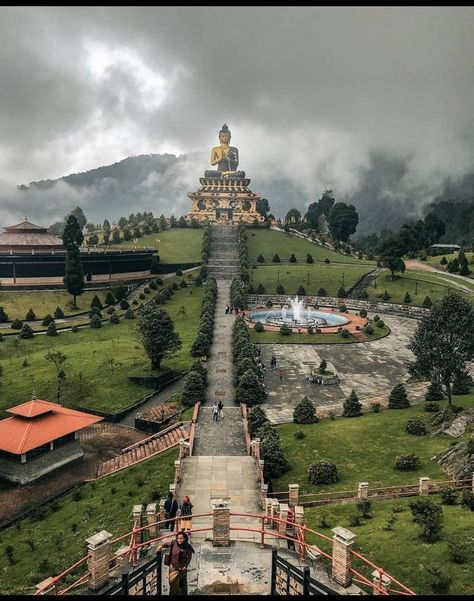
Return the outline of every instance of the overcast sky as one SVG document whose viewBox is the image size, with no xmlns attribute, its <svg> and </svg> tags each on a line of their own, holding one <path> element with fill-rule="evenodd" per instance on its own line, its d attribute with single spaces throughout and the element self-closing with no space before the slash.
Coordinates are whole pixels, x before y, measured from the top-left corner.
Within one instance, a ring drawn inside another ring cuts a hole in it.
<svg viewBox="0 0 474 601">
<path fill-rule="evenodd" d="M 342 195 L 357 186 L 360 170 L 367 165 L 370 150 L 381 149 L 411 159 L 408 177 L 437 183 L 446 175 L 459 175 L 472 168 L 474 153 L 474 9 L 470 7 L 286 7 L 271 8 L 163 7 L 9 7 L 0 9 L 0 178 L 5 186 L 56 177 L 109 164 L 131 155 L 168 152 L 177 154 L 200 150 L 208 154 L 224 121 L 232 130 L 232 143 L 240 148 L 240 167 L 252 177 L 257 191 L 258 177 L 297 176 L 309 190 L 329 185 Z"/>
</svg>

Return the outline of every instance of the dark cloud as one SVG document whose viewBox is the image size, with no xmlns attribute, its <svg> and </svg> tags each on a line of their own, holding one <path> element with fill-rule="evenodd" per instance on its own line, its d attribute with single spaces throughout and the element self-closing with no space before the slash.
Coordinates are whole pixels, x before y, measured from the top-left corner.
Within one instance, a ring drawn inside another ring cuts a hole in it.
<svg viewBox="0 0 474 601">
<path fill-rule="evenodd" d="M 421 201 L 439 188 L 445 177 L 460 177 L 473 166 L 474 128 L 472 109 L 474 102 L 474 9 L 470 7 L 180 7 L 9 7 L 0 9 L 0 175 L 12 185 L 91 169 L 133 155 L 152 152 L 188 153 L 198 150 L 206 158 L 222 123 L 226 120 L 240 149 L 242 167 L 251 175 L 256 191 L 275 190 L 275 182 L 284 181 L 289 198 L 308 204 L 325 187 L 332 187 L 339 197 L 360 194 L 368 187 L 362 179 L 371 169 L 374 150 L 406 160 L 407 173 L 387 194 L 412 194 Z M 274 204 L 284 210 L 286 200 L 281 188 Z M 0 211 L 5 211 L 17 201 L 3 201 Z M 3 198 L 13 198 L 16 193 L 3 191 Z M 186 174 L 199 171 L 194 164 Z M 201 163 L 199 173 L 208 166 Z"/>
</svg>

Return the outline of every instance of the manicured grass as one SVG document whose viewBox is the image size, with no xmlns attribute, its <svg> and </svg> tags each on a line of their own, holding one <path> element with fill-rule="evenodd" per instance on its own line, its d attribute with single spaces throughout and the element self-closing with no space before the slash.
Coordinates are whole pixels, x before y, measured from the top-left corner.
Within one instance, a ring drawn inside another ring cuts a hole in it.
<svg viewBox="0 0 474 601">
<path fill-rule="evenodd" d="M 285 424 L 278 427 L 285 454 L 291 465 L 291 470 L 272 483 L 275 491 L 287 491 L 289 483 L 300 483 L 300 491 L 313 492 L 345 490 L 356 490 L 358 482 L 367 481 L 371 487 L 391 486 L 417 483 L 420 476 L 428 476 L 435 480 L 444 480 L 449 479 L 438 463 L 430 459 L 436 454 L 449 446 L 454 438 L 444 435 L 413 436 L 405 432 L 406 423 L 410 419 L 420 419 L 428 425 L 432 414 L 424 412 L 421 403 L 405 409 L 395 410 L 385 410 L 380 413 L 369 413 L 353 418 L 338 417 L 333 420 L 325 419 L 315 424 Z M 315 486 L 308 481 L 307 472 L 310 464 L 319 460 L 327 460 L 336 464 L 341 479 L 336 484 L 325 486 Z M 420 458 L 421 466 L 418 470 L 408 471 L 397 470 L 392 466 L 396 455 L 412 453 Z M 455 397 L 455 404 L 474 406 L 474 393 Z M 305 432 L 305 437 L 299 441 L 294 438 L 294 432 L 299 430 Z M 459 440 L 465 439 L 469 435 L 463 435 Z M 444 400 L 439 406 L 445 406 Z"/>
<path fill-rule="evenodd" d="M 363 265 L 321 264 L 292 263 L 278 264 L 271 263 L 270 265 L 258 264 L 258 268 L 250 270 L 253 285 L 256 290 L 259 283 L 264 286 L 266 294 L 275 294 L 278 283 L 283 284 L 286 294 L 295 294 L 300 285 L 304 287 L 307 295 L 316 295 L 320 286 L 325 289 L 328 296 L 337 296 L 337 292 L 342 285 L 343 280 L 346 291 L 352 286 L 365 274 L 372 270 L 372 266 Z"/>
<path fill-rule="evenodd" d="M 156 233 L 146 235 L 138 239 L 137 247 L 158 247 L 161 263 L 199 262 L 200 260 L 203 229 L 183 228 L 173 228 Z M 136 245 L 133 239 L 122 243 L 124 247 L 132 247 Z"/>
<path fill-rule="evenodd" d="M 319 334 L 293 333 L 288 336 L 281 335 L 279 331 L 271 331 L 257 332 L 251 327 L 250 332 L 251 342 L 255 344 L 268 344 L 272 343 L 289 344 L 332 344 L 341 343 L 345 344 L 358 342 L 356 338 L 351 334 L 347 339 L 337 333 Z M 390 328 L 385 325 L 382 329 L 373 325 L 374 333 L 366 337 L 371 341 L 384 337 L 390 333 Z"/>
<path fill-rule="evenodd" d="M 337 526 L 345 527 L 356 534 L 353 550 L 360 553 L 418 594 L 430 594 L 429 586 L 430 576 L 426 569 L 435 563 L 452 577 L 452 582 L 449 592 L 455 595 L 473 595 L 474 589 L 472 554 L 470 563 L 458 564 L 449 560 L 447 540 L 454 536 L 473 542 L 474 536 L 474 524 L 473 513 L 459 506 L 451 506 L 443 505 L 443 529 L 439 541 L 428 544 L 419 540 L 420 527 L 413 522 L 409 504 L 415 499 L 396 499 L 372 502 L 373 519 L 362 519 L 361 526 L 350 526 L 349 516 L 357 514 L 355 504 L 333 505 L 316 508 L 305 508 L 305 522 L 308 527 L 330 537 L 334 536 L 331 529 Z M 311 544 L 315 544 L 327 553 L 331 553 L 331 544 L 310 533 L 307 539 Z M 383 529 L 391 514 L 391 509 L 394 505 L 404 509 L 398 514 L 393 530 L 389 531 Z M 352 566 L 358 570 L 363 564 L 362 573 L 370 579 L 372 569 L 358 560 Z M 439 505 L 441 501 L 438 495 L 433 495 L 429 498 Z M 328 527 L 321 527 L 320 522 L 324 514 Z"/>
<path fill-rule="evenodd" d="M 47 313 L 53 315 L 57 305 L 62 309 L 65 315 L 89 310 L 91 301 L 96 294 L 104 305 L 107 288 L 95 291 L 87 290 L 81 295 L 77 297 L 77 309 L 71 309 L 67 302 L 72 301 L 72 296 L 65 291 L 0 291 L 0 306 L 2 306 L 8 315 L 9 319 L 19 319 L 24 320 L 28 310 L 32 308 L 35 313 L 36 319 L 43 319 Z"/>
<path fill-rule="evenodd" d="M 449 289 L 453 292 L 459 292 L 459 294 L 468 300 L 473 301 L 473 296 L 466 293 L 459 289 L 459 285 L 464 285 L 473 290 L 474 294 L 474 287 L 472 282 L 468 281 L 464 284 L 463 281 L 452 278 L 445 274 L 439 274 L 421 271 L 410 270 L 399 276 L 396 280 L 386 279 L 388 275 L 390 277 L 390 271 L 386 270 L 376 278 L 376 288 L 372 282 L 366 289 L 370 299 L 380 300 L 386 289 L 390 297 L 389 302 L 402 304 L 406 293 L 408 290 L 412 300 L 411 305 L 417 306 L 421 306 L 426 296 L 429 296 L 433 303 L 440 300 L 448 294 Z"/>
<path fill-rule="evenodd" d="M 84 485 L 55 502 L 48 503 L 43 510 L 37 510 L 37 518 L 27 517 L 0 532 L 0 595 L 33 594 L 35 585 L 48 576 L 57 575 L 87 554 L 85 539 L 104 529 L 112 534 L 114 539 L 132 529 L 131 511 L 134 504 L 158 503 L 160 497 L 166 496 L 168 488 L 174 477 L 174 461 L 177 457 L 177 448 L 175 447 L 154 458 L 95 482 Z M 10 544 L 13 548 L 14 565 L 10 565 L 4 549 Z M 27 541 L 32 541 L 33 550 Z M 45 514 L 39 520 L 41 512 Z"/>
<path fill-rule="evenodd" d="M 0 402 L 2 417 L 6 416 L 4 409 L 29 400 L 33 394 L 39 398 L 56 401 L 56 369 L 45 357 L 49 350 L 60 350 L 68 357 L 65 364 L 66 380 L 61 400 L 67 406 L 82 406 L 108 411 L 117 411 L 131 405 L 150 391 L 129 381 L 127 376 L 150 373 L 150 362 L 135 335 L 136 320 L 124 320 L 116 325 L 105 324 L 101 329 L 85 328 L 75 332 L 64 332 L 55 337 L 40 335 L 28 340 L 10 339 L 0 342 L 0 364 L 4 369 Z M 193 360 L 189 352 L 197 331 L 203 288 L 190 287 L 177 290 L 165 307 L 172 317 L 182 341 L 182 347 L 176 355 L 162 362 L 162 368 L 156 375 L 170 369 L 181 372 L 189 368 Z M 83 376 L 83 382 L 78 381 L 80 372 Z M 23 367 L 25 359 L 29 365 Z M 12 345 L 20 343 L 17 349 Z"/>
<path fill-rule="evenodd" d="M 277 253 L 281 260 L 289 259 L 293 252 L 298 260 L 301 262 L 306 262 L 306 253 L 310 253 L 315 261 L 324 261 L 327 257 L 331 262 L 348 263 L 353 263 L 359 265 L 375 265 L 375 261 L 360 260 L 352 256 L 344 255 L 292 235 L 273 230 L 258 230 L 247 228 L 249 259 L 250 263 L 256 262 L 257 255 L 263 255 L 267 264 L 272 262 L 273 256 Z"/>
</svg>

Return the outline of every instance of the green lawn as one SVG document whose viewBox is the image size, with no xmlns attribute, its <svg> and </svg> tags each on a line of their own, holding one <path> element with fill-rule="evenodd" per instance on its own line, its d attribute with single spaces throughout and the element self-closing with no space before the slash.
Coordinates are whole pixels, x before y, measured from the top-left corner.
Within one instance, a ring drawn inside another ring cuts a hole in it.
<svg viewBox="0 0 474 601">
<path fill-rule="evenodd" d="M 359 265 L 375 265 L 375 261 L 360 260 L 354 257 L 341 254 L 308 241 L 279 231 L 262 229 L 258 231 L 247 227 L 249 259 L 250 263 L 255 262 L 258 255 L 262 253 L 267 263 L 271 263 L 275 253 L 278 253 L 281 260 L 290 258 L 291 254 L 294 253 L 297 259 L 302 262 L 306 262 L 306 253 L 310 253 L 315 261 L 324 261 L 327 257 L 331 262 L 348 263 L 353 263 Z"/>
<path fill-rule="evenodd" d="M 35 313 L 37 319 L 43 319 L 46 314 L 53 314 L 58 305 L 64 311 L 65 315 L 76 313 L 90 309 L 90 303 L 93 297 L 97 294 L 103 304 L 108 290 L 105 289 L 97 291 L 86 290 L 82 295 L 77 297 L 77 309 L 71 309 L 67 302 L 72 300 L 72 296 L 65 291 L 0 291 L 0 306 L 2 306 L 8 315 L 9 319 L 19 319 L 24 320 L 28 310 L 32 308 Z"/>
<path fill-rule="evenodd" d="M 37 517 L 28 517 L 0 532 L 0 595 L 33 594 L 35 585 L 49 576 L 57 575 L 87 554 L 85 539 L 105 528 L 116 538 L 132 529 L 131 511 L 134 504 L 158 503 L 160 497 L 166 496 L 168 488 L 174 477 L 174 461 L 177 457 L 177 449 L 173 448 L 154 458 L 98 481 L 84 485 L 55 502 L 48 503 L 43 510 L 37 510 Z M 4 551 L 8 545 L 12 545 L 15 564 L 11 565 Z"/>
<path fill-rule="evenodd" d="M 64 332 L 55 337 L 40 335 L 28 340 L 12 339 L 4 340 L 0 345 L 0 364 L 4 369 L 1 387 L 0 410 L 3 418 L 5 408 L 30 400 L 32 395 L 52 401 L 56 401 L 56 384 L 55 367 L 44 358 L 49 350 L 60 350 L 68 357 L 65 365 L 66 383 L 61 401 L 68 406 L 78 405 L 108 411 L 117 411 L 131 405 L 151 391 L 128 381 L 128 376 L 149 373 L 149 361 L 135 335 L 135 320 L 124 320 L 116 325 L 105 324 L 101 329 L 84 328 L 75 333 Z M 189 352 L 197 331 L 203 288 L 188 287 L 177 291 L 167 303 L 165 307 L 172 317 L 183 344 L 179 352 L 171 358 L 163 361 L 160 373 L 170 369 L 181 372 L 188 368 L 193 360 Z M 28 366 L 22 366 L 26 359 Z"/>
<path fill-rule="evenodd" d="M 429 296 L 432 302 L 438 301 L 448 294 L 449 289 L 452 291 L 458 291 L 460 295 L 469 300 L 473 300 L 472 296 L 458 289 L 458 285 L 463 285 L 469 288 L 474 292 L 474 282 L 468 281 L 465 283 L 459 279 L 451 278 L 447 275 L 443 273 L 439 274 L 422 271 L 409 270 L 400 276 L 395 280 L 387 279 L 391 277 L 390 272 L 386 270 L 376 278 L 376 282 L 371 283 L 366 289 L 370 299 L 380 300 L 386 289 L 390 297 L 389 302 L 402 304 L 406 293 L 408 291 L 412 299 L 411 305 L 421 305 L 425 297 Z"/>
<path fill-rule="evenodd" d="M 305 508 L 305 522 L 308 527 L 330 537 L 334 536 L 331 528 L 338 526 L 346 527 L 357 535 L 353 549 L 385 570 L 395 578 L 419 594 L 430 594 L 429 585 L 429 575 L 425 569 L 435 563 L 452 577 L 452 583 L 449 592 L 455 595 L 474 595 L 474 586 L 472 556 L 468 564 L 458 564 L 449 560 L 447 541 L 449 537 L 455 536 L 474 541 L 474 524 L 473 513 L 459 506 L 451 506 L 443 505 L 443 526 L 442 535 L 439 541 L 429 544 L 419 541 L 420 528 L 412 520 L 409 504 L 413 499 L 394 499 L 372 502 L 373 519 L 363 519 L 360 526 L 350 526 L 349 517 L 357 512 L 355 504 L 333 505 L 316 508 Z M 383 529 L 387 522 L 393 506 L 397 506 L 403 509 L 398 515 L 393 530 L 389 531 Z M 308 534 L 308 542 L 315 544 L 330 554 L 331 544 L 314 535 Z M 362 569 L 362 573 L 370 579 L 372 570 L 368 566 Z M 429 497 L 436 503 L 442 503 L 437 494 Z M 321 518 L 324 514 L 328 527 L 321 527 Z M 354 566 L 357 570 L 363 563 L 356 560 Z"/>
<path fill-rule="evenodd" d="M 250 334 L 251 342 L 255 344 L 268 344 L 272 343 L 289 344 L 327 344 L 344 343 L 344 344 L 357 342 L 357 339 L 351 334 L 347 339 L 337 333 L 319 334 L 293 333 L 288 336 L 281 335 L 279 331 L 271 331 L 257 332 L 251 327 Z M 390 328 L 387 326 L 380 328 L 374 326 L 374 333 L 368 337 L 371 341 L 384 337 L 390 333 Z"/>
<path fill-rule="evenodd" d="M 200 262 L 203 229 L 183 228 L 173 228 L 156 233 L 146 235 L 138 239 L 137 247 L 159 247 L 160 263 Z M 136 244 L 133 239 L 122 243 L 124 247 L 132 247 Z"/>
<path fill-rule="evenodd" d="M 300 285 L 304 286 L 307 295 L 316 295 L 320 287 L 325 288 L 328 296 L 337 296 L 338 289 L 344 284 L 346 291 L 352 286 L 365 274 L 372 270 L 372 265 L 345 265 L 332 263 L 328 264 L 319 264 L 293 263 L 262 265 L 257 263 L 258 268 L 250 270 L 253 285 L 255 289 L 261 282 L 267 294 L 275 294 L 278 283 L 283 285 L 287 294 L 295 294 Z"/>
<path fill-rule="evenodd" d="M 420 476 L 428 476 L 435 480 L 449 479 L 437 462 L 430 459 L 436 454 L 449 446 L 453 438 L 443 435 L 433 436 L 414 436 L 405 432 L 407 420 L 415 418 L 423 420 L 427 425 L 432 414 L 424 412 L 421 405 L 417 404 L 406 409 L 396 410 L 385 410 L 380 413 L 369 413 L 353 418 L 338 417 L 333 420 L 323 419 L 319 423 L 306 425 L 290 423 L 278 427 L 285 454 L 291 465 L 291 470 L 272 483 L 275 491 L 286 491 L 289 483 L 300 483 L 300 491 L 313 492 L 345 490 L 356 490 L 358 482 L 367 481 L 371 487 L 381 487 L 417 483 Z M 316 486 L 309 483 L 307 473 L 310 464 L 319 460 L 328 460 L 336 464 L 340 477 L 339 483 L 327 486 Z M 392 466 L 396 455 L 413 453 L 421 459 L 421 466 L 417 471 L 398 471 Z M 474 393 L 457 397 L 454 404 L 474 406 Z M 306 436 L 300 440 L 295 439 L 293 435 L 296 430 L 302 430 Z"/>
</svg>

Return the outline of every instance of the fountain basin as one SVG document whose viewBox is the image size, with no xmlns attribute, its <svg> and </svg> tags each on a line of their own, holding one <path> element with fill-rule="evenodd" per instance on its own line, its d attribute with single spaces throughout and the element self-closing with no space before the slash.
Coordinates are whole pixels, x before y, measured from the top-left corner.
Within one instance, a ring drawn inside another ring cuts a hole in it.
<svg viewBox="0 0 474 601">
<path fill-rule="evenodd" d="M 254 311 L 247 314 L 247 318 L 254 322 L 259 321 L 265 325 L 271 325 L 279 327 L 286 323 L 289 327 L 296 328 L 306 328 L 311 327 L 315 328 L 336 327 L 341 327 L 352 321 L 345 316 L 338 313 L 331 313 L 315 310 L 301 309 L 296 317 L 290 312 L 280 309 L 271 309 Z"/>
</svg>

